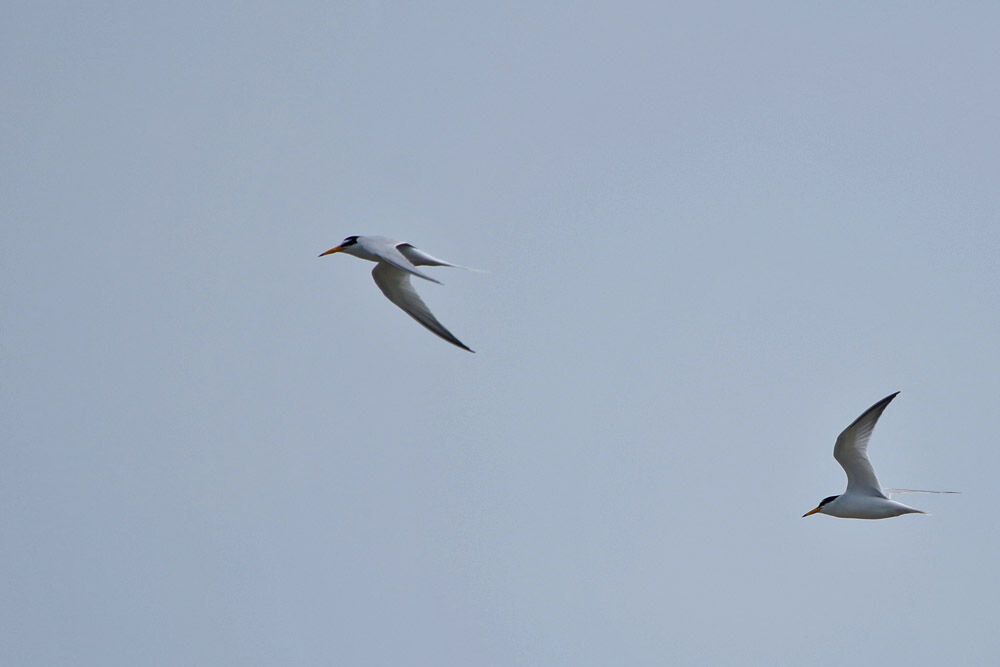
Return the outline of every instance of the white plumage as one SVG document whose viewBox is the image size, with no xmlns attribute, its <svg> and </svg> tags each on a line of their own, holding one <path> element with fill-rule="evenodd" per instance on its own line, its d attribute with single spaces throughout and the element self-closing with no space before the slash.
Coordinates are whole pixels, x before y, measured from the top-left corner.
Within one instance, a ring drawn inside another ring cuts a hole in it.
<svg viewBox="0 0 1000 667">
<path fill-rule="evenodd" d="M 910 513 L 924 513 L 923 511 L 889 499 L 881 487 L 868 456 L 868 444 L 874 428 L 883 411 L 899 392 L 895 392 L 870 407 L 838 436 L 834 449 L 834 457 L 843 468 L 848 478 L 847 488 L 844 493 L 826 498 L 815 508 L 803 516 L 819 513 L 842 518 L 879 519 L 888 518 Z M 900 492 L 951 493 L 899 489 L 891 491 Z"/>
<path fill-rule="evenodd" d="M 387 298 L 427 329 L 443 339 L 463 349 L 473 352 L 438 321 L 413 287 L 410 280 L 411 274 L 432 282 L 442 284 L 437 280 L 417 269 L 418 266 L 442 266 L 458 268 L 465 268 L 436 258 L 406 242 L 398 242 L 381 236 L 349 236 L 339 245 L 321 254 L 320 256 L 341 252 L 377 263 L 371 274 L 376 284 Z"/>
</svg>

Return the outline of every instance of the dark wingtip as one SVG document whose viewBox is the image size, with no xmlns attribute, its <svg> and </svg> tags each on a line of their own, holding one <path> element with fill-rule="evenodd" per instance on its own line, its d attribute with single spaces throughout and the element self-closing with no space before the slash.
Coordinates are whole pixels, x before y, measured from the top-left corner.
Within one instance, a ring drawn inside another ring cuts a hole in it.
<svg viewBox="0 0 1000 667">
<path fill-rule="evenodd" d="M 455 346 L 472 353 L 476 352 L 448 332 L 449 336 L 441 335 L 440 333 L 434 332 L 438 335 L 443 339 Z"/>
</svg>

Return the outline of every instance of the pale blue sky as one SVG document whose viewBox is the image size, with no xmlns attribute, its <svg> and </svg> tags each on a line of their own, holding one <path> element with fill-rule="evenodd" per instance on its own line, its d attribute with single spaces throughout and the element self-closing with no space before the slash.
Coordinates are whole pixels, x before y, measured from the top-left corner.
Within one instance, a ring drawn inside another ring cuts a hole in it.
<svg viewBox="0 0 1000 667">
<path fill-rule="evenodd" d="M 456 3 L 10 3 L 0 26 L 0 169 L 2 338 L 0 416 L 0 663 L 14 665 L 692 665 L 997 664 L 1000 545 L 996 515 L 1000 298 L 1000 77 L 996 3 L 504 3 L 503 7 Z M 870 522 L 799 516 L 845 485 L 831 451 L 836 434 L 871 403 L 901 389 L 874 433 L 870 452 L 885 486 L 963 490 L 963 495 L 907 497 L 933 514 Z M 488 274 L 433 269 L 445 285 L 418 285 L 431 308 L 476 356 L 439 341 L 382 298 L 362 261 L 316 255 L 350 234 L 386 234 Z"/>
</svg>

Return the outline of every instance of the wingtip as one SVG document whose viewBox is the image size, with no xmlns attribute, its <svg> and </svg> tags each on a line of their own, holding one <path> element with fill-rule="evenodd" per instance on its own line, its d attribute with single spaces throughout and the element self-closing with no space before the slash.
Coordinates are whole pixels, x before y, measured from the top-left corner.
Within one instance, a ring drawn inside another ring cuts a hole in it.
<svg viewBox="0 0 1000 667">
<path fill-rule="evenodd" d="M 895 391 L 887 396 L 883 399 L 877 404 L 883 404 L 887 405 L 895 399 L 900 393 L 900 391 Z"/>
</svg>

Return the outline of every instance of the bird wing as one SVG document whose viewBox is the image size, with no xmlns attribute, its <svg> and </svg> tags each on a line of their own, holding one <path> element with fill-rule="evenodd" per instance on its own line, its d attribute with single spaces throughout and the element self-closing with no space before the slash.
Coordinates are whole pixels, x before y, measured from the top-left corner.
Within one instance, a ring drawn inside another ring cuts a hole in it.
<svg viewBox="0 0 1000 667">
<path fill-rule="evenodd" d="M 378 262 L 371 273 L 376 284 L 387 298 L 427 329 L 447 341 L 463 349 L 474 352 L 458 339 L 437 320 L 412 286 L 408 272 L 388 263 Z"/>
<path fill-rule="evenodd" d="M 360 237 L 357 242 L 363 249 L 383 262 L 387 263 L 401 270 L 438 284 L 442 283 L 420 271 L 416 267 L 396 246 L 395 241 L 382 237 Z"/>
<path fill-rule="evenodd" d="M 458 268 L 473 272 L 484 273 L 483 270 L 461 265 L 450 263 L 432 256 L 409 243 L 404 242 L 396 245 L 397 250 L 405 256 L 410 262 L 416 266 L 421 266 L 425 265 L 434 266 L 442 266 L 454 268 Z"/>
<path fill-rule="evenodd" d="M 885 497 L 868 456 L 867 450 L 870 436 L 881 414 L 899 392 L 895 392 L 870 407 L 838 436 L 834 450 L 834 457 L 844 469 L 848 479 L 846 492 L 854 492 Z"/>
<path fill-rule="evenodd" d="M 406 242 L 396 244 L 395 248 L 415 266 L 436 266 L 457 267 L 457 266 L 434 257 Z"/>
</svg>

